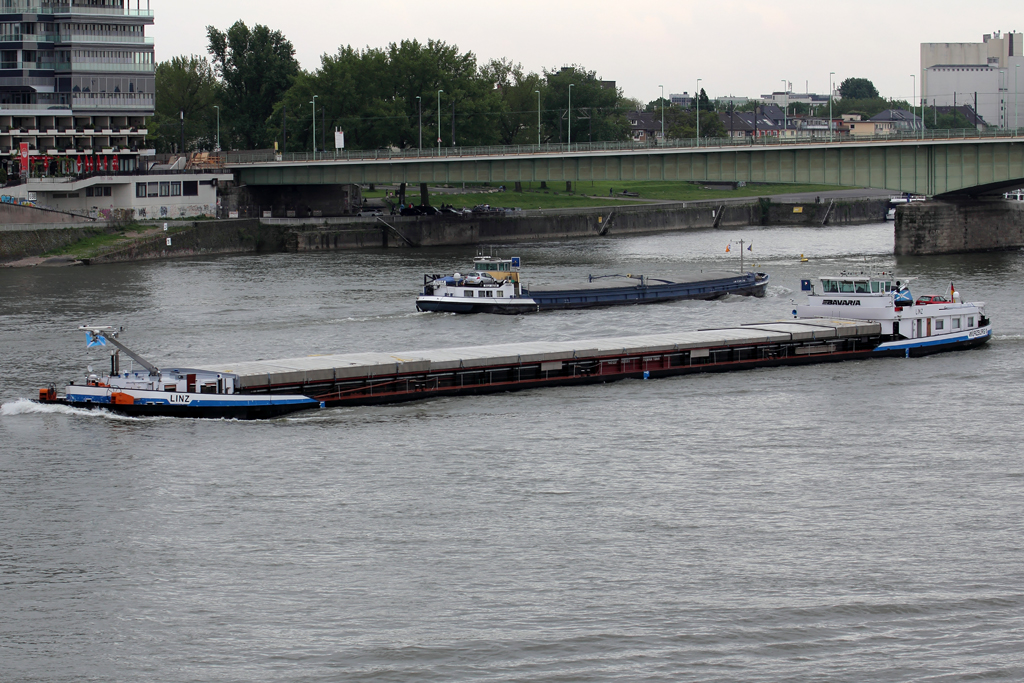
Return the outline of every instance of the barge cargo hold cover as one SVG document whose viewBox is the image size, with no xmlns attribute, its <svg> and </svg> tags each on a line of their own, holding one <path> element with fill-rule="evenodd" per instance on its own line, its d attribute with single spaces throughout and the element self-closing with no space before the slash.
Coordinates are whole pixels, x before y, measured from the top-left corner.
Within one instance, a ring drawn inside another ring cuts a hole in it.
<svg viewBox="0 0 1024 683">
<path fill-rule="evenodd" d="M 885 339 L 877 322 L 842 320 L 794 320 L 674 333 L 571 341 L 530 342 L 391 353 L 359 353 L 205 366 L 197 369 L 234 378 L 238 392 L 249 394 L 302 393 L 328 406 L 363 405 L 408 401 L 437 396 L 495 393 L 545 386 L 598 383 L 630 378 L 652 378 L 692 373 L 845 360 L 870 356 Z"/>
</svg>

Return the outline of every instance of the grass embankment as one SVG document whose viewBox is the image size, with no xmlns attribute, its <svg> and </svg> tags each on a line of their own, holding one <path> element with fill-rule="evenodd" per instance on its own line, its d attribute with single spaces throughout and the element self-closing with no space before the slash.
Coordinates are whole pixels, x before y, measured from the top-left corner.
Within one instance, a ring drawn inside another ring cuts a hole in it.
<svg viewBox="0 0 1024 683">
<path fill-rule="evenodd" d="M 159 234 L 171 236 L 192 226 L 175 226 L 172 222 L 166 234 L 160 226 L 133 224 L 116 231 L 87 238 L 73 244 L 45 253 L 43 258 L 68 257 L 78 260 L 88 259 L 121 249 L 142 238 L 148 238 Z"/>
<path fill-rule="evenodd" d="M 432 205 L 449 204 L 458 208 L 470 208 L 482 204 L 504 207 L 517 207 L 525 209 L 575 208 L 615 205 L 643 204 L 664 201 L 685 201 L 718 200 L 809 192 L 828 192 L 846 188 L 823 185 L 803 185 L 781 184 L 750 185 L 733 190 L 707 189 L 700 185 L 681 182 L 636 181 L 617 183 L 600 183 L 582 182 L 574 184 L 574 192 L 565 192 L 563 182 L 560 189 L 540 189 L 540 183 L 523 183 L 523 193 L 509 191 L 501 192 L 479 186 L 467 186 L 467 192 L 445 190 L 431 187 L 430 201 Z M 381 199 L 392 189 L 375 189 L 372 193 L 364 189 L 363 197 L 369 199 Z M 409 186 L 406 202 L 419 203 L 419 194 L 417 186 Z M 637 196 L 624 196 L 623 191 Z M 609 188 L 614 194 L 608 196 Z"/>
</svg>

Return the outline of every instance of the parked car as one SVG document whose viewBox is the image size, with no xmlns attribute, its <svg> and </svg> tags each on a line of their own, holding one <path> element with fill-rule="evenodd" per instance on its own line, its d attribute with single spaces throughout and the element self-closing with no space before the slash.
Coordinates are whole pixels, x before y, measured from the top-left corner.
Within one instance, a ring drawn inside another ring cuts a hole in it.
<svg viewBox="0 0 1024 683">
<path fill-rule="evenodd" d="M 382 210 L 378 209 L 365 209 L 360 211 L 358 215 L 361 217 L 367 217 L 382 216 L 383 214 Z"/>
<path fill-rule="evenodd" d="M 924 305 L 935 304 L 952 303 L 951 301 L 940 295 L 923 295 L 916 300 L 915 305 Z"/>
<path fill-rule="evenodd" d="M 464 284 L 471 285 L 496 284 L 496 280 L 487 273 L 478 271 L 472 271 L 464 276 Z"/>
</svg>

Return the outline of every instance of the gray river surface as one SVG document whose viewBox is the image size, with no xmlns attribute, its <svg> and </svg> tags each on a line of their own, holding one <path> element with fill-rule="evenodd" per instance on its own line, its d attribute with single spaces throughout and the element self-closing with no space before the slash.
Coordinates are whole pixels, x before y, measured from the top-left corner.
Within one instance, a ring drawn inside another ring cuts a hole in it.
<svg viewBox="0 0 1024 683">
<path fill-rule="evenodd" d="M 754 244 L 744 255 L 773 276 L 769 296 L 511 317 L 420 314 L 413 304 L 423 273 L 468 269 L 474 248 L 229 257 L 61 269 L 0 269 L 0 681 L 1018 681 L 1024 678 L 1024 396 L 1024 252 L 896 259 L 891 224 L 841 228 L 775 228 L 689 232 L 520 246 L 495 245 L 495 254 L 522 256 L 527 281 L 538 288 L 582 284 L 588 273 L 640 273 L 663 278 L 738 266 L 738 239 Z M 393 352 L 524 340 L 571 340 L 784 319 L 801 295 L 799 280 L 843 269 L 894 270 L 914 277 L 914 294 L 942 293 L 952 280 L 966 299 L 986 302 L 997 335 L 985 348 L 918 359 L 887 359 L 435 400 L 397 406 L 322 410 L 261 423 L 126 418 L 29 404 L 40 387 L 84 377 L 87 365 L 107 366 L 102 352 L 86 349 L 79 324 L 124 325 L 124 341 L 155 361 L 184 365 L 372 350 Z"/>
</svg>

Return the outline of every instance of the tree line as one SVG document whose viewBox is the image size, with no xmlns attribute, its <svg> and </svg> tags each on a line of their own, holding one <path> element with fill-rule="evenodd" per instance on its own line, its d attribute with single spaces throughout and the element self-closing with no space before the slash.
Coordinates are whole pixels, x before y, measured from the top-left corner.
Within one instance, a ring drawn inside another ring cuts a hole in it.
<svg viewBox="0 0 1024 683">
<path fill-rule="evenodd" d="M 411 148 L 422 147 L 535 144 L 567 142 L 571 121 L 573 142 L 623 141 L 631 135 L 626 113 L 634 103 L 601 80 L 595 72 L 578 65 L 534 73 L 507 59 L 479 64 L 474 54 L 440 41 L 404 41 L 379 48 L 342 47 L 334 54 L 323 54 L 319 68 L 305 72 L 296 61 L 294 45 L 280 32 L 258 24 L 251 28 L 239 21 L 225 31 L 208 26 L 209 56 L 175 57 L 156 66 L 157 111 L 151 128 L 152 144 L 161 152 L 178 151 L 184 139 L 186 151 L 215 149 L 219 135 L 221 149 L 268 149 L 274 146 L 291 151 L 312 151 L 315 114 L 316 147 L 334 149 L 334 129 L 344 130 L 347 149 Z"/>
<path fill-rule="evenodd" d="M 624 97 L 622 91 L 602 81 L 594 71 L 576 65 L 534 73 L 508 59 L 496 59 L 480 65 L 475 55 L 443 42 L 407 40 L 380 48 L 341 46 L 335 54 L 323 54 L 319 68 L 307 72 L 296 62 L 294 45 L 280 32 L 263 25 L 248 26 L 241 20 L 225 30 L 207 26 L 208 55 L 175 57 L 156 66 L 156 114 L 150 126 L 151 144 L 160 152 L 211 150 L 219 148 L 248 150 L 278 148 L 286 152 L 334 149 L 334 129 L 344 130 L 347 150 L 444 146 L 521 145 L 568 142 L 571 125 L 573 142 L 625 141 L 631 138 L 628 112 L 664 113 L 665 132 L 668 138 L 692 138 L 697 136 L 697 111 L 678 108 L 660 99 L 646 103 Z M 858 112 L 868 118 L 887 108 L 911 108 L 909 103 L 883 99 L 869 79 L 851 78 L 840 84 L 841 99 L 833 102 L 833 116 Z M 699 92 L 701 137 L 726 136 L 726 132 L 705 90 Z M 941 115 L 925 110 L 925 121 L 937 128 L 971 127 L 960 113 Z M 795 114 L 827 114 L 796 103 L 789 108 Z M 735 110 L 754 109 L 754 102 Z"/>
</svg>

